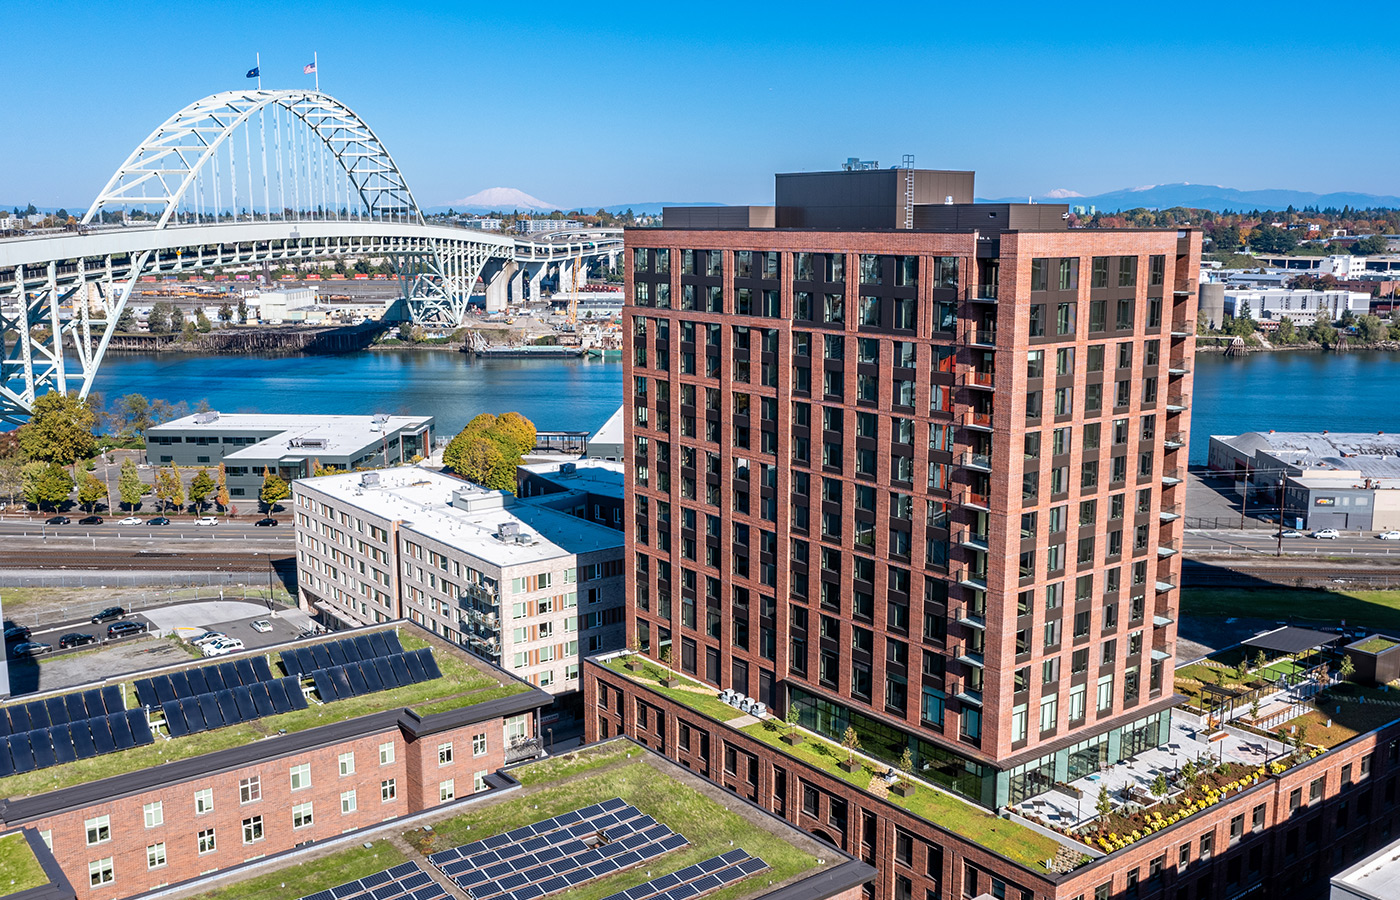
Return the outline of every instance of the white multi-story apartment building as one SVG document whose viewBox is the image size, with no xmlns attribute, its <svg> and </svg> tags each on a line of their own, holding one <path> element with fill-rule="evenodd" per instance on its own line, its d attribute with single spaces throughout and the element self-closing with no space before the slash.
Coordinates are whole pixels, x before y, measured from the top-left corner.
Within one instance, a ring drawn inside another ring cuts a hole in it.
<svg viewBox="0 0 1400 900">
<path fill-rule="evenodd" d="M 1278 322 L 1287 317 L 1295 325 L 1304 327 L 1312 325 L 1320 317 L 1330 322 L 1341 318 L 1344 313 L 1349 311 L 1358 316 L 1368 313 L 1371 298 L 1368 294 L 1343 290 L 1306 290 L 1270 289 L 1236 290 L 1227 289 L 1224 293 L 1224 313 L 1238 318 L 1246 316 L 1262 322 Z"/>
<path fill-rule="evenodd" d="M 300 601 L 334 627 L 353 627 L 406 617 L 550 692 L 560 694 L 578 691 L 581 656 L 623 647 L 624 534 L 549 506 L 549 495 L 524 500 L 418 467 L 399 467 L 375 472 L 347 473 L 296 481 L 293 488 Z"/>
</svg>

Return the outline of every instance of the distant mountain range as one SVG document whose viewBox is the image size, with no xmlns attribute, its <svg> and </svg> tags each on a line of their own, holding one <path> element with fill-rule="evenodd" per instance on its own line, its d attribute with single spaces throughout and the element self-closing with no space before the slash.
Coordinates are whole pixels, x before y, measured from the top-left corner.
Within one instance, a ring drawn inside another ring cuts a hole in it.
<svg viewBox="0 0 1400 900">
<path fill-rule="evenodd" d="M 722 204 L 705 201 L 654 201 L 616 204 L 602 207 L 586 204 L 579 206 L 566 207 L 546 202 L 518 189 L 499 187 L 484 190 L 446 205 L 430 207 L 426 211 L 432 213 L 445 212 L 449 209 L 472 214 L 483 214 L 493 212 L 552 212 L 556 210 L 568 211 L 582 209 L 590 214 L 600 208 L 610 213 L 621 214 L 630 209 L 637 215 L 659 214 L 664 206 L 717 206 Z"/>
<path fill-rule="evenodd" d="M 1361 209 L 1383 207 L 1400 208 L 1400 197 L 1352 192 L 1337 192 L 1324 194 L 1284 189 L 1240 190 L 1217 185 L 1176 183 L 1130 188 L 1088 196 L 1066 189 L 1056 189 L 1036 198 L 1040 202 L 1067 203 L 1072 206 L 1093 206 L 1103 213 L 1143 207 L 1152 208 L 1188 207 L 1218 211 L 1283 210 L 1291 205 L 1296 209 L 1315 207 L 1319 209 L 1349 207 Z M 1024 202 L 1024 197 L 1001 198 L 997 202 Z"/>
</svg>

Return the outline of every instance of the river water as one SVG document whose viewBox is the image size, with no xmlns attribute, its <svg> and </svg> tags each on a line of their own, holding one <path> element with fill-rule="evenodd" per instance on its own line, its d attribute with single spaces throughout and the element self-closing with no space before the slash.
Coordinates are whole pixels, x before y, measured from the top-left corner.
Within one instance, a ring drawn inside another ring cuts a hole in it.
<svg viewBox="0 0 1400 900">
<path fill-rule="evenodd" d="M 335 356 L 229 356 L 108 354 L 94 387 L 108 400 L 131 391 L 193 406 L 201 400 L 224 412 L 371 414 L 377 412 L 435 415 L 443 435 L 453 434 L 477 413 L 519 410 L 543 430 L 594 430 L 622 403 L 622 363 L 591 360 L 475 360 L 459 352 L 375 351 Z M 1380 352 L 1278 352 L 1228 359 L 1216 353 L 1196 357 L 1191 463 L 1204 463 L 1209 434 L 1232 434 L 1252 430 L 1400 431 L 1400 354 Z"/>
</svg>

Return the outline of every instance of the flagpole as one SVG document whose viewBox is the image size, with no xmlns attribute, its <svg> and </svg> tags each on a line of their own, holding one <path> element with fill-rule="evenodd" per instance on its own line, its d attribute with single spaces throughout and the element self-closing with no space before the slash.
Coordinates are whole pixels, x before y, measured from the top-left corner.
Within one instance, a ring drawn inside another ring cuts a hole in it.
<svg viewBox="0 0 1400 900">
<path fill-rule="evenodd" d="M 315 76 L 315 89 L 319 94 L 319 74 L 318 55 L 316 51 L 313 51 L 313 69 Z"/>
<path fill-rule="evenodd" d="M 258 87 L 259 93 L 261 90 L 260 59 L 260 52 L 255 52 L 256 64 L 256 69 L 258 73 L 257 78 Z"/>
</svg>

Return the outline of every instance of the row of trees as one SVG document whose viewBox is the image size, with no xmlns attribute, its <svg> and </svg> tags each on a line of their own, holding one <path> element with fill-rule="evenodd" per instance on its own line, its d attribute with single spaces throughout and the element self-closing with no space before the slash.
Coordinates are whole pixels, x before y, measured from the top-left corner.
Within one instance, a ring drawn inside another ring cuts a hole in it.
<svg viewBox="0 0 1400 900">
<path fill-rule="evenodd" d="M 1345 332 L 1365 343 L 1376 343 L 1387 340 L 1400 341 L 1400 322 L 1383 320 L 1372 314 L 1356 316 L 1349 310 L 1336 322 L 1320 319 L 1307 326 L 1298 326 L 1288 317 L 1281 318 L 1279 326 L 1269 339 L 1274 345 L 1293 346 L 1306 343 L 1314 343 L 1325 346 L 1334 346 Z M 1251 311 L 1247 301 L 1241 306 L 1238 316 L 1226 319 L 1219 329 L 1212 331 L 1202 322 L 1198 324 L 1198 332 L 1204 335 L 1234 335 L 1248 339 L 1258 331 L 1258 324 L 1250 315 Z"/>
</svg>

